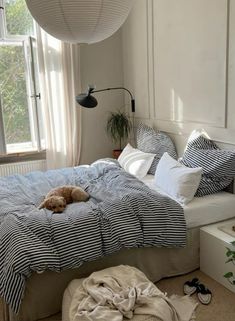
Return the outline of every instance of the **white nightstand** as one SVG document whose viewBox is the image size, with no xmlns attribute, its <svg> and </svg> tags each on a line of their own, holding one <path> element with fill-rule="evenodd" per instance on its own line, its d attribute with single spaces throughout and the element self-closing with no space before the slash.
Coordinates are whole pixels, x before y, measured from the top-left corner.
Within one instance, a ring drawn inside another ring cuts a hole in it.
<svg viewBox="0 0 235 321">
<path fill-rule="evenodd" d="M 227 259 L 226 252 L 227 252 L 226 247 L 232 249 L 230 250 L 235 251 L 235 246 L 231 245 L 231 241 L 235 241 L 235 237 L 232 236 L 219 229 L 219 227 L 224 226 L 231 223 L 231 226 L 235 225 L 235 219 L 221 222 L 203 227 L 200 230 L 200 267 L 201 271 L 205 273 L 235 293 L 235 285 L 230 284 L 228 280 L 223 275 L 228 272 L 233 272 L 235 276 L 235 266 L 232 262 L 226 263 Z"/>
</svg>

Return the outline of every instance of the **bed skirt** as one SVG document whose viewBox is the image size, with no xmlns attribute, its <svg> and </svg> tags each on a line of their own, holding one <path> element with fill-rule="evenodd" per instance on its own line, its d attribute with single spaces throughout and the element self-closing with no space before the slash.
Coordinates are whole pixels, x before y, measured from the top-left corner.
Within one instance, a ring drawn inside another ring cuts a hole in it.
<svg viewBox="0 0 235 321">
<path fill-rule="evenodd" d="M 63 293 L 69 282 L 74 279 L 86 277 L 95 271 L 105 268 L 122 264 L 133 266 L 139 268 L 151 281 L 156 282 L 163 278 L 187 273 L 199 268 L 199 228 L 195 228 L 187 231 L 187 244 L 186 248 L 158 248 L 154 247 L 148 248 L 144 248 L 124 249 L 113 255 L 108 256 L 95 261 L 84 263 L 80 268 L 64 271 L 59 273 L 48 271 L 41 274 L 34 273 L 27 282 L 26 287 L 25 294 L 19 314 L 15 315 L 2 300 L 0 306 L 0 320 L 7 321 L 35 321 L 60 312 L 62 304 Z"/>
</svg>

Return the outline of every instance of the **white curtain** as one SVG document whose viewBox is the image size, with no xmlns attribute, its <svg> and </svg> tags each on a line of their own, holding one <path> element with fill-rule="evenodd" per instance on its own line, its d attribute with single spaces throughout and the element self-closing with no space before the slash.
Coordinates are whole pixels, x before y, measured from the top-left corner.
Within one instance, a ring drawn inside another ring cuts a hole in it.
<svg viewBox="0 0 235 321">
<path fill-rule="evenodd" d="M 75 100 L 75 95 L 81 92 L 80 83 L 80 71 L 79 66 L 80 50 L 79 45 L 66 44 L 52 37 L 46 33 L 39 27 L 37 27 L 38 54 L 39 64 L 40 81 L 43 115 L 46 134 L 47 164 L 48 169 L 72 166 L 78 165 L 80 156 L 81 144 L 81 109 L 77 104 Z"/>
</svg>

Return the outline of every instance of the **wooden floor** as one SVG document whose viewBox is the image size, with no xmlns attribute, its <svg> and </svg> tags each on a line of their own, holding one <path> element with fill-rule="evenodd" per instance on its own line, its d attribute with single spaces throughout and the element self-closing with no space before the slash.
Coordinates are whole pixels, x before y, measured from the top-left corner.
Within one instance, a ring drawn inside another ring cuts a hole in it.
<svg viewBox="0 0 235 321">
<path fill-rule="evenodd" d="M 185 281 L 190 280 L 194 277 L 198 277 L 199 280 L 211 290 L 213 296 L 211 302 L 208 306 L 202 305 L 200 302 L 196 311 L 196 321 L 235 321 L 235 293 L 228 290 L 223 286 L 218 283 L 200 271 L 198 270 L 194 272 L 187 275 L 162 280 L 157 283 L 157 285 L 163 292 L 167 292 L 168 295 L 175 294 L 182 295 L 183 293 L 182 289 Z M 197 295 L 195 294 L 193 296 L 197 301 Z"/>
</svg>

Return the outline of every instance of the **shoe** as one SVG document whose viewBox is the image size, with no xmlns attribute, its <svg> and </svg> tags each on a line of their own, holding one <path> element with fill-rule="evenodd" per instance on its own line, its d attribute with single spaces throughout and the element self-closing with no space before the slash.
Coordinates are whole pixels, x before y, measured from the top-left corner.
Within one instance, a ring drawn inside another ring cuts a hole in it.
<svg viewBox="0 0 235 321">
<path fill-rule="evenodd" d="M 183 288 L 184 294 L 189 295 L 190 295 L 194 294 L 197 290 L 197 285 L 198 287 L 199 282 L 198 278 L 194 278 L 190 281 L 188 281 L 184 283 L 184 287 Z"/>
<path fill-rule="evenodd" d="M 197 295 L 199 300 L 202 304 L 207 305 L 211 302 L 212 296 L 212 295 L 211 291 L 202 284 L 198 284 L 197 287 Z"/>
</svg>

